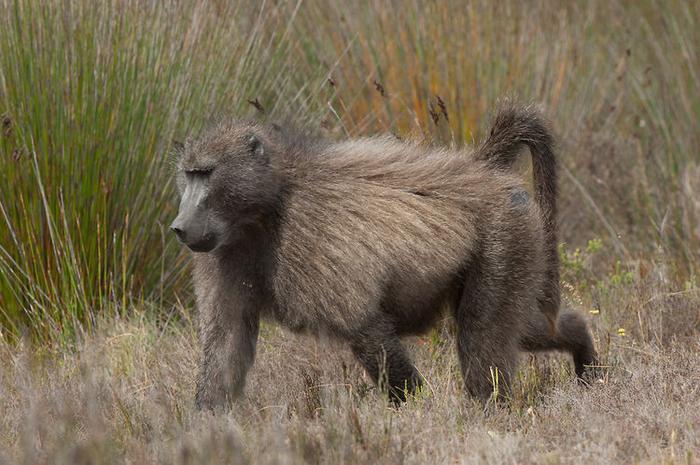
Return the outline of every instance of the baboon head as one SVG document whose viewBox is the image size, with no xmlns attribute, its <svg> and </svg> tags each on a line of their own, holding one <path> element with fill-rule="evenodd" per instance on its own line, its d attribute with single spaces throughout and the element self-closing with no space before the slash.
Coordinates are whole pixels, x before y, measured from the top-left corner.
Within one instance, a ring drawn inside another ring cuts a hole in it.
<svg viewBox="0 0 700 465">
<path fill-rule="evenodd" d="M 269 213 L 277 201 L 280 183 L 271 162 L 274 146 L 262 127 L 251 123 L 227 122 L 218 125 L 194 140 L 189 140 L 175 149 L 178 156 L 177 169 L 177 183 L 181 198 L 178 214 L 171 227 L 181 241 L 195 252 L 209 252 L 221 246 L 233 243 L 252 225 L 257 224 Z"/>
</svg>

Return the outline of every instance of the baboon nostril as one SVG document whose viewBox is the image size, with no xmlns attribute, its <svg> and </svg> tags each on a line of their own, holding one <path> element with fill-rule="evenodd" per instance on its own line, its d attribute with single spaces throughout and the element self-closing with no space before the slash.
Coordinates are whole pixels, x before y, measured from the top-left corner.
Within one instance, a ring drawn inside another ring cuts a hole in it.
<svg viewBox="0 0 700 465">
<path fill-rule="evenodd" d="M 170 229 L 177 235 L 180 240 L 184 241 L 185 239 L 185 232 L 181 229 L 177 227 L 173 226 L 172 225 Z"/>
</svg>

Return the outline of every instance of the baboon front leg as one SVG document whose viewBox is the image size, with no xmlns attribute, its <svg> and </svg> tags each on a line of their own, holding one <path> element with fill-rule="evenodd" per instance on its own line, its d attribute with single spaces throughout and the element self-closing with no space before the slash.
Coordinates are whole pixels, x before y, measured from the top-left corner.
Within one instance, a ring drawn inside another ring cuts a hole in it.
<svg viewBox="0 0 700 465">
<path fill-rule="evenodd" d="M 480 287 L 478 282 L 472 281 L 466 286 L 460 303 L 456 311 L 457 333 L 457 348 L 465 387 L 469 393 L 484 403 L 508 393 L 512 374 L 516 368 L 519 350 L 517 308 L 507 306 L 507 300 Z"/>
<path fill-rule="evenodd" d="M 256 312 L 245 306 L 223 309 L 217 305 L 212 308 L 200 308 L 201 322 L 201 341 L 203 349 L 203 358 L 198 379 L 195 399 L 197 408 L 212 409 L 216 407 L 225 406 L 242 393 L 247 373 L 254 360 L 259 327 L 259 318 Z"/>
<path fill-rule="evenodd" d="M 375 383 L 387 390 L 391 400 L 396 403 L 405 401 L 407 393 L 413 394 L 422 384 L 420 376 L 411 361 L 407 351 L 396 334 L 390 328 L 380 324 L 359 333 L 351 344 L 352 351 Z"/>
</svg>

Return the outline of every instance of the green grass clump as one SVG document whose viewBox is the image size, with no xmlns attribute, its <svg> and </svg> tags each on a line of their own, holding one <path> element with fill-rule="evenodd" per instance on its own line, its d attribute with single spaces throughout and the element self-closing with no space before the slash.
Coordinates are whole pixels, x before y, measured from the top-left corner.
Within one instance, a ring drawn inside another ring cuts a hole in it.
<svg viewBox="0 0 700 465">
<path fill-rule="evenodd" d="M 0 5 L 0 112 L 4 116 L 0 148 L 3 181 L 0 185 L 0 325 L 17 335 L 23 325 L 42 336 L 73 333 L 80 322 L 90 322 L 91 315 L 102 310 L 126 308 L 132 300 L 146 299 L 161 302 L 183 283 L 182 264 L 177 259 L 179 249 L 166 233 L 175 208 L 168 151 L 173 138 L 181 137 L 218 114 L 241 114 L 250 107 L 247 100 L 257 98 L 271 111 L 284 100 L 286 107 L 305 114 L 307 93 L 290 72 L 287 29 L 292 19 L 251 3 L 199 5 L 195 2 L 88 1 L 44 2 L 1 0 Z"/>
</svg>

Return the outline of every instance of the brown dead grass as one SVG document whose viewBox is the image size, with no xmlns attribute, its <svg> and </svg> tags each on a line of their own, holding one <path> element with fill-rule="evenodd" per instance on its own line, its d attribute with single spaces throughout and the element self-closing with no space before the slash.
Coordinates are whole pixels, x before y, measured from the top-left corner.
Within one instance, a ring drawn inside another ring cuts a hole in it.
<svg viewBox="0 0 700 465">
<path fill-rule="evenodd" d="M 263 329 L 257 362 L 250 375 L 246 396 L 230 412 L 213 415 L 197 412 L 193 406 L 194 379 L 198 354 L 195 330 L 187 318 L 160 328 L 151 320 L 110 320 L 102 322 L 95 333 L 71 350 L 1 346 L 0 391 L 0 463 L 175 463 L 179 464 L 224 463 L 553 463 L 697 463 L 700 452 L 700 344 L 698 340 L 698 296 L 691 292 L 667 295 L 659 283 L 643 282 L 639 275 L 627 275 L 622 285 L 615 274 L 598 287 L 569 293 L 570 304 L 582 311 L 595 308 L 591 319 L 605 369 L 602 378 L 588 389 L 573 382 L 569 361 L 563 356 L 525 356 L 514 391 L 505 406 L 486 413 L 462 391 L 449 323 L 428 337 L 409 341 L 417 364 L 429 383 L 425 392 L 399 409 L 392 409 L 369 382 L 346 349 L 326 341 L 291 335 L 270 324 Z M 673 311 L 670 321 L 684 321 L 684 325 L 667 325 L 663 315 Z M 655 305 L 643 305 L 652 297 Z"/>
</svg>

